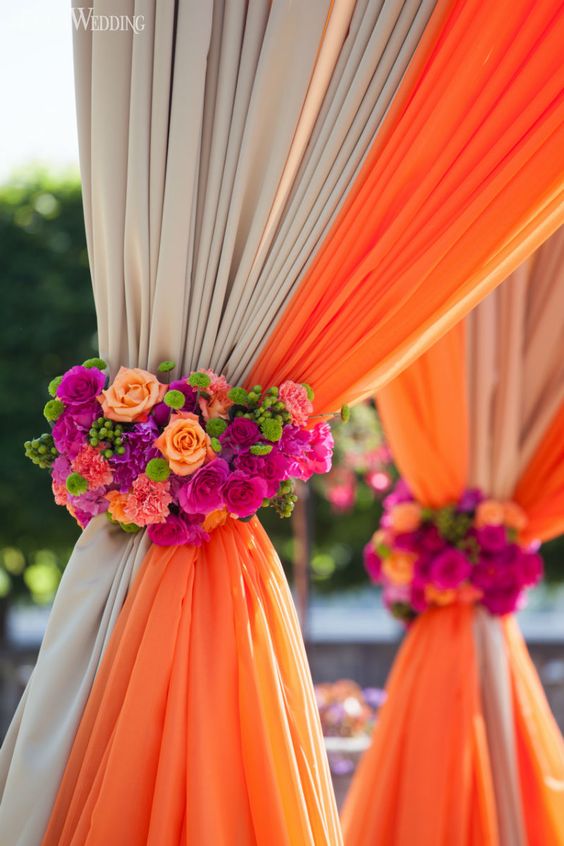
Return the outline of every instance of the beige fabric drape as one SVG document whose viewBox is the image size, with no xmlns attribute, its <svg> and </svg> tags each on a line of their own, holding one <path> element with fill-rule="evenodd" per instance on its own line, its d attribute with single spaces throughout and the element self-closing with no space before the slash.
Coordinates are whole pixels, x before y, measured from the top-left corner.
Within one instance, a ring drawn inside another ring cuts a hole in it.
<svg viewBox="0 0 564 846">
<path fill-rule="evenodd" d="M 337 211 L 388 108 L 434 6 L 434 0 L 310 0 L 302 3 L 262 0 L 73 0 L 74 7 L 92 7 L 96 15 L 143 15 L 143 33 L 75 31 L 75 67 L 80 155 L 86 229 L 98 322 L 100 351 L 115 371 L 121 364 L 153 367 L 163 358 L 174 358 L 184 371 L 197 366 L 212 366 L 237 380 L 244 375 Z M 52 612 L 40 658 L 0 755 L 0 844 L 35 846 L 40 842 L 72 739 L 98 664 L 146 542 L 113 533 L 100 518 L 89 526 L 70 560 Z"/>
<path fill-rule="evenodd" d="M 564 397 L 564 232 L 561 228 L 501 286 L 467 317 L 470 432 L 470 485 L 479 486 L 494 498 L 510 499 L 519 478 L 551 422 Z M 481 675 L 481 685 L 499 818 L 501 846 L 527 846 L 522 810 L 513 725 L 511 684 L 500 620 L 480 612 L 476 619 L 476 644 Z"/>
</svg>

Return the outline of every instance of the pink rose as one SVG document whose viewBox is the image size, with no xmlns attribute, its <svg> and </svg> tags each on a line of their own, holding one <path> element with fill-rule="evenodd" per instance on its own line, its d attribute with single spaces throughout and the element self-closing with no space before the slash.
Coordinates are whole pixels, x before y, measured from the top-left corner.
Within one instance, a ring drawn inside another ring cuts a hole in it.
<svg viewBox="0 0 564 846">
<path fill-rule="evenodd" d="M 241 471 L 234 471 L 225 483 L 222 490 L 224 503 L 228 511 L 238 517 L 243 518 L 253 515 L 261 506 L 266 494 L 266 483 L 261 477 L 249 477 Z"/>
<path fill-rule="evenodd" d="M 472 565 L 466 556 L 458 550 L 453 548 L 448 548 L 433 559 L 430 564 L 429 571 L 429 577 L 434 586 L 440 589 L 447 589 L 457 587 L 469 578 L 472 570 Z"/>
</svg>

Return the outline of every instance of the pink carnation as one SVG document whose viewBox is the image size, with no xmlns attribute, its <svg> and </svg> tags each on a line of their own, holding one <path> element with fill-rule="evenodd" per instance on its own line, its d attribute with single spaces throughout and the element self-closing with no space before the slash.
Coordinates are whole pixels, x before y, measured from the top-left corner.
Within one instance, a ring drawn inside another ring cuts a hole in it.
<svg viewBox="0 0 564 846">
<path fill-rule="evenodd" d="M 145 474 L 140 474 L 134 482 L 124 507 L 124 514 L 128 521 L 139 526 L 165 522 L 169 513 L 168 507 L 172 500 L 169 482 L 156 482 L 149 479 Z"/>
<path fill-rule="evenodd" d="M 200 396 L 199 403 L 200 409 L 205 420 L 219 417 L 227 420 L 229 410 L 233 403 L 228 396 L 231 386 L 224 376 L 218 375 L 213 370 L 204 370 L 200 372 L 206 373 L 211 378 L 211 382 L 205 392 L 209 395 L 209 399 Z"/>
<path fill-rule="evenodd" d="M 68 492 L 66 486 L 64 482 L 53 479 L 52 482 L 52 489 L 55 501 L 57 505 L 66 506 L 68 499 Z"/>
<path fill-rule="evenodd" d="M 286 381 L 280 386 L 279 393 L 279 400 L 285 404 L 287 411 L 291 414 L 292 423 L 298 426 L 306 426 L 308 418 L 313 412 L 313 406 L 303 385 L 290 381 Z"/>
<path fill-rule="evenodd" d="M 113 478 L 111 469 L 108 463 L 94 447 L 88 445 L 81 448 L 77 455 L 72 462 L 72 470 L 81 475 L 88 481 L 90 488 L 99 488 L 111 484 Z"/>
</svg>

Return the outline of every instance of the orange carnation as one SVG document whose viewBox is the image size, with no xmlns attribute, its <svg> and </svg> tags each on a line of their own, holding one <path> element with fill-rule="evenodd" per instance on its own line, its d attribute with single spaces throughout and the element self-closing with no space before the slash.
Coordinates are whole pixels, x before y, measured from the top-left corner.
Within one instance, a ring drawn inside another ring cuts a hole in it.
<svg viewBox="0 0 564 846">
<path fill-rule="evenodd" d="M 208 460 L 215 458 L 215 453 L 211 449 L 209 436 L 200 425 L 197 416 L 189 412 L 179 412 L 172 415 L 169 423 L 154 444 L 167 460 L 172 471 L 178 475 L 185 476 L 193 473 Z"/>
<path fill-rule="evenodd" d="M 126 504 L 128 499 L 127 494 L 121 493 L 115 490 L 111 490 L 105 495 L 110 504 L 108 510 L 113 519 L 121 523 L 128 523 L 129 521 L 125 511 Z"/>
<path fill-rule="evenodd" d="M 444 606 L 452 604 L 457 598 L 457 591 L 453 589 L 439 589 L 430 583 L 425 586 L 425 599 L 431 604 L 439 606 Z"/>
<path fill-rule="evenodd" d="M 142 369 L 121 367 L 112 384 L 98 398 L 105 416 L 113 421 L 124 422 L 142 421 L 146 420 L 151 409 L 162 400 L 167 390 L 166 386 L 160 383 L 154 375 Z"/>
<path fill-rule="evenodd" d="M 476 527 L 479 528 L 488 525 L 504 525 L 504 505 L 496 500 L 489 499 L 481 502 L 478 506 L 476 511 L 475 522 Z"/>
<path fill-rule="evenodd" d="M 421 526 L 421 508 L 417 503 L 411 502 L 406 502 L 395 505 L 392 510 L 390 515 L 392 528 L 395 532 L 404 533 L 415 531 Z"/>
</svg>

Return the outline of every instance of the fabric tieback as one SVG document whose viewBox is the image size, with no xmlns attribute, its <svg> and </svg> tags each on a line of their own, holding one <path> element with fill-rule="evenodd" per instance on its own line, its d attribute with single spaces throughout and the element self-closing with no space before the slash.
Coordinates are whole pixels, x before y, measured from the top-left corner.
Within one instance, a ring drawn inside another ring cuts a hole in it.
<svg viewBox="0 0 564 846">
<path fill-rule="evenodd" d="M 290 517 L 297 498 L 294 489 L 294 479 L 306 481 L 315 473 L 328 473 L 332 464 L 333 438 L 327 420 L 312 423 L 314 392 L 308 384 L 289 381 L 268 388 L 231 386 L 225 377 L 210 370 L 200 370 L 166 384 L 161 380 L 175 368 L 174 361 L 161 362 L 157 376 L 143 369 L 121 367 L 113 381 L 108 380 L 106 362 L 95 357 L 51 380 L 44 414 L 53 429 L 25 444 L 26 454 L 35 464 L 50 471 L 55 502 L 68 510 L 83 529 L 97 514 L 106 513 L 109 521 L 130 534 L 146 527 L 151 541 L 162 546 L 199 545 L 210 540 L 210 533 L 230 519 L 250 520 L 260 508 L 271 507 L 282 517 Z"/>
<path fill-rule="evenodd" d="M 365 567 L 372 580 L 382 586 L 384 603 L 393 616 L 408 624 L 429 608 L 446 606 L 458 603 L 483 605 L 491 614 L 501 616 L 515 612 L 522 606 L 527 589 L 539 582 L 543 573 L 543 563 L 538 551 L 539 543 L 522 543 L 520 536 L 527 524 L 527 516 L 521 507 L 513 502 L 502 502 L 487 498 L 480 489 L 467 489 L 456 502 L 437 508 L 424 507 L 414 499 L 404 481 L 400 480 L 392 493 L 384 500 L 384 511 L 378 529 L 364 549 Z"/>
</svg>

